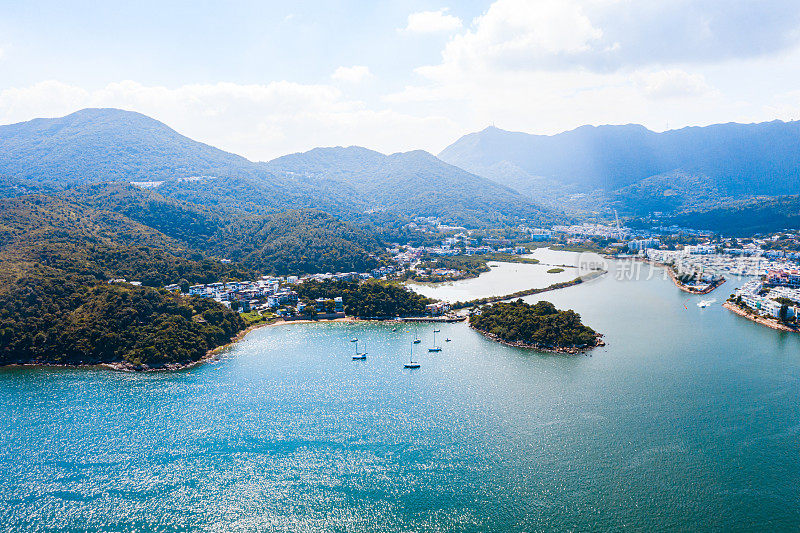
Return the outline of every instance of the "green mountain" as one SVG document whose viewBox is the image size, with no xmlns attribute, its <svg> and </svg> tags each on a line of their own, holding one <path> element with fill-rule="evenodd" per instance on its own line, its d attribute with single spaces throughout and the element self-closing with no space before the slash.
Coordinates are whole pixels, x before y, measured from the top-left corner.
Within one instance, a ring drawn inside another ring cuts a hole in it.
<svg viewBox="0 0 800 533">
<path fill-rule="evenodd" d="M 712 208 L 687 210 L 670 217 L 661 219 L 660 223 L 666 225 L 674 224 L 681 226 L 714 231 L 726 236 L 750 236 L 757 233 L 769 233 L 784 230 L 800 230 L 800 196 L 794 195 L 778 197 L 763 197 L 743 200 Z"/>
<path fill-rule="evenodd" d="M 198 205 L 263 214 L 294 209 L 314 208 L 349 219 L 362 218 L 376 212 L 402 216 L 441 216 L 453 223 L 480 224 L 517 218 L 539 219 L 549 216 L 538 205 L 514 191 L 445 163 L 424 151 L 387 156 L 361 148 L 316 149 L 306 153 L 287 156 L 265 163 L 258 163 L 187 138 L 162 123 L 140 114 L 116 109 L 86 109 L 61 118 L 41 119 L 0 127 L 0 175 L 13 181 L 15 185 L 37 183 L 56 188 L 112 181 L 135 182 L 152 187 L 163 195 Z"/>
<path fill-rule="evenodd" d="M 543 209 L 513 190 L 445 163 L 427 152 L 416 151 L 386 155 L 360 147 L 318 148 L 304 153 L 287 155 L 265 164 L 270 172 L 277 175 L 300 178 L 319 187 L 326 187 L 344 191 L 359 202 L 359 207 L 366 212 L 440 217 L 447 221 L 475 226 L 500 223 L 511 218 L 522 218 L 542 222 L 553 217 Z"/>
<path fill-rule="evenodd" d="M 186 279 L 193 282 L 214 281 L 223 276 L 242 278 L 269 273 L 280 275 L 332 271 L 366 271 L 378 265 L 383 246 L 375 237 L 326 213 L 314 210 L 296 210 L 264 215 L 232 213 L 194 206 L 125 184 L 96 184 L 66 191 L 67 199 L 44 195 L 22 196 L 0 200 L 0 268 L 17 269 L 18 265 L 45 264 L 66 271 L 93 275 L 99 279 L 122 278 L 140 280 L 147 285 L 158 286 Z M 231 259 L 229 266 L 220 262 L 221 258 Z"/>
<path fill-rule="evenodd" d="M 42 118 L 0 127 L 0 175 L 72 183 L 115 181 L 152 181 L 199 176 L 240 177 L 257 177 L 253 163 L 244 158 L 192 140 L 176 132 L 164 124 L 142 114 L 116 109 L 85 109 L 60 118 Z"/>
<path fill-rule="evenodd" d="M 200 359 L 210 349 L 225 343 L 244 326 L 242 318 L 213 301 L 186 297 L 149 287 L 105 283 L 110 279 L 120 277 L 155 285 L 177 280 L 212 281 L 222 276 L 239 274 L 234 267 L 228 267 L 215 260 L 189 258 L 190 252 L 174 239 L 117 213 L 94 209 L 75 202 L 50 196 L 37 195 L 0 199 L 0 364 L 23 363 L 93 364 L 112 363 L 132 368 L 157 368 L 185 364 Z"/>
</svg>

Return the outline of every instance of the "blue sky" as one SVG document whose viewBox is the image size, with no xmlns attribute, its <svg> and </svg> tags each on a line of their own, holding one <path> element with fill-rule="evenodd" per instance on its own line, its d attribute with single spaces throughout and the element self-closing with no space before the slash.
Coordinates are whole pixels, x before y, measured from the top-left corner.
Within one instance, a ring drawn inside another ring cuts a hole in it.
<svg viewBox="0 0 800 533">
<path fill-rule="evenodd" d="M 386 152 L 423 148 L 435 153 L 461 135 L 490 125 L 535 133 L 553 133 L 586 124 L 639 122 L 655 130 L 726 121 L 744 122 L 800 118 L 800 13 L 794 1 L 710 0 L 541 0 L 321 2 L 107 2 L 49 2 L 32 0 L 0 3 L 0 124 L 45 116 L 58 116 L 89 106 L 119 107 L 147 113 L 189 136 L 258 160 L 319 146 L 359 144 Z"/>
</svg>

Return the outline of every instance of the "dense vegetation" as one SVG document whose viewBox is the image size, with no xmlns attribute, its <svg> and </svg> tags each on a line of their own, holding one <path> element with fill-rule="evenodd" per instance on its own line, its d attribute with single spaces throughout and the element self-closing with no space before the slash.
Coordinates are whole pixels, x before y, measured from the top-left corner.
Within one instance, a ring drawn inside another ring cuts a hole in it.
<svg viewBox="0 0 800 533">
<path fill-rule="evenodd" d="M 14 196 L 0 201 L 0 364 L 31 362 L 71 364 L 119 363 L 134 367 L 159 367 L 196 361 L 209 349 L 226 342 L 246 324 L 238 314 L 211 300 L 188 298 L 150 288 L 172 283 L 212 282 L 227 278 L 252 279 L 263 273 L 287 274 L 324 270 L 366 270 L 378 264 L 379 242 L 359 230 L 319 211 L 304 210 L 273 214 L 233 216 L 177 202 L 130 186 L 99 186 L 61 191 L 68 199 L 45 195 Z M 145 287 L 105 283 L 117 278 L 141 282 Z M 223 253 L 233 258 L 230 263 L 219 261 Z M 366 305 L 377 306 L 371 299 L 364 298 Z M 386 294 L 375 294 L 375 299 L 387 298 Z"/>
<path fill-rule="evenodd" d="M 218 257 L 228 258 L 244 267 L 264 273 L 280 275 L 332 271 L 367 271 L 378 265 L 377 255 L 383 251 L 381 243 L 369 232 L 317 210 L 305 209 L 265 214 L 258 214 L 215 207 L 211 208 L 179 201 L 125 184 L 99 184 L 78 189 L 74 194 L 78 200 L 99 209 L 112 210 L 155 229 L 195 250 Z"/>
<path fill-rule="evenodd" d="M 260 215 L 213 210 L 165 198 L 160 195 L 124 184 L 101 184 L 61 192 L 71 200 L 44 195 L 22 196 L 0 200 L 0 251 L 5 250 L 17 260 L 50 264 L 66 270 L 92 273 L 103 279 L 118 277 L 138 280 L 148 285 L 157 286 L 181 281 L 206 282 L 228 277 L 241 279 L 267 273 L 279 275 L 332 271 L 367 271 L 380 264 L 381 245 L 376 238 L 350 224 L 316 210 L 300 210 Z M 220 263 L 223 257 L 233 262 L 227 265 Z"/>
<path fill-rule="evenodd" d="M 184 364 L 198 360 L 210 349 L 228 342 L 245 325 L 239 315 L 208 299 L 189 298 L 165 291 L 125 284 L 97 284 L 95 278 L 60 272 L 46 268 L 38 268 L 8 284 L 0 295 L 0 364 L 23 363 L 85 364 L 120 363 L 134 368 L 143 366 L 157 368 L 172 364 Z"/>
<path fill-rule="evenodd" d="M 484 306 L 470 317 L 470 325 L 474 328 L 509 343 L 548 349 L 569 348 L 592 346 L 597 344 L 597 335 L 595 331 L 581 323 L 580 315 L 571 310 L 559 311 L 551 302 L 541 301 L 532 305 L 520 300 L 512 302 L 502 302 Z"/>
<path fill-rule="evenodd" d="M 353 316 L 367 318 L 389 318 L 399 316 L 419 316 L 425 314 L 425 306 L 433 301 L 400 285 L 382 282 L 377 280 L 369 280 L 360 283 L 353 281 L 328 281 L 324 282 L 310 281 L 300 284 L 297 288 L 298 295 L 301 299 L 312 300 L 319 298 L 331 299 L 338 296 L 342 297 L 346 313 Z"/>
<path fill-rule="evenodd" d="M 774 198 L 760 198 L 751 200 L 734 202 L 728 205 L 707 209 L 696 209 L 680 213 L 663 221 L 664 224 L 675 224 L 681 226 L 714 231 L 723 235 L 744 236 L 760 233 L 769 233 L 786 229 L 795 229 L 800 228 L 800 196 L 793 195 Z"/>
<path fill-rule="evenodd" d="M 189 251 L 180 243 L 157 231 L 115 213 L 95 210 L 76 203 L 48 196 L 26 196 L 0 200 L 0 279 L 9 282 L 36 265 L 44 265 L 62 272 L 91 276 L 99 280 L 120 278 L 139 281 L 146 285 L 155 286 L 186 281 L 191 283 L 215 281 L 222 277 L 248 277 L 254 275 L 254 271 L 234 265 L 225 265 L 200 253 Z"/>
</svg>

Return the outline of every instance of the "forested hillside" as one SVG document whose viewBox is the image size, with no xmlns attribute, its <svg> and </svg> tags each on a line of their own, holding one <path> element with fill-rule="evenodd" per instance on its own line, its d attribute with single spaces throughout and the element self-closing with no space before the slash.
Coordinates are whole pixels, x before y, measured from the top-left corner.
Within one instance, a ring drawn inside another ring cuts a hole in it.
<svg viewBox="0 0 800 533">
<path fill-rule="evenodd" d="M 179 134 L 161 122 L 138 113 L 114 109 L 85 109 L 60 118 L 42 118 L 16 124 L 0 126 L 0 173 L 7 176 L 76 183 L 114 181 L 153 181 L 194 176 L 255 177 L 253 164 L 244 158 L 192 140 Z"/>
<path fill-rule="evenodd" d="M 0 200 L 0 252 L 8 270 L 13 264 L 34 262 L 51 265 L 67 271 L 91 273 L 102 279 L 120 277 L 139 280 L 147 285 L 158 286 L 186 279 L 190 282 L 209 282 L 222 277 L 249 278 L 266 273 L 282 275 L 332 271 L 366 271 L 378 265 L 382 246 L 375 238 L 356 228 L 319 211 L 303 210 L 267 215 L 236 215 L 232 213 L 216 212 L 163 198 L 159 195 L 130 186 L 110 185 L 72 191 L 70 201 L 44 195 L 24 196 Z M 227 266 L 219 261 L 223 258 L 232 260 Z"/>
<path fill-rule="evenodd" d="M 130 368 L 161 368 L 171 365 L 183 365 L 201 359 L 208 350 L 226 343 L 245 326 L 240 316 L 212 300 L 186 297 L 160 290 L 123 284 L 98 284 L 95 277 L 71 274 L 45 267 L 35 267 L 4 286 L 0 293 L 0 365 L 16 363 L 79 364 L 113 363 Z"/>
<path fill-rule="evenodd" d="M 75 202 L 48 196 L 24 196 L 0 201 L 0 276 L 7 282 L 37 265 L 42 265 L 64 272 L 91 276 L 99 280 L 122 278 L 139 281 L 146 285 L 157 286 L 187 280 L 191 282 L 211 282 L 222 276 L 248 274 L 239 270 L 238 266 L 229 266 L 190 251 L 178 242 L 157 231 L 116 213 L 96 210 Z"/>
<path fill-rule="evenodd" d="M 378 264 L 379 242 L 366 234 L 320 211 L 302 210 L 270 215 L 242 217 L 188 205 L 125 185 L 98 185 L 66 192 L 68 199 L 45 195 L 29 195 L 0 199 L 0 364 L 36 362 L 67 364 L 119 363 L 131 368 L 182 365 L 201 358 L 207 350 L 225 343 L 245 325 L 239 316 L 212 300 L 191 298 L 153 288 L 172 283 L 210 282 L 225 279 L 252 279 L 266 272 L 279 274 L 368 269 Z M 116 277 L 143 283 L 144 287 L 106 283 Z M 223 252 L 233 258 L 229 264 L 219 260 Z"/>
<path fill-rule="evenodd" d="M 769 233 L 789 229 L 800 230 L 800 196 L 793 195 L 775 198 L 758 198 L 746 201 L 735 202 L 728 205 L 710 209 L 684 211 L 674 216 L 661 220 L 661 224 L 675 224 L 681 226 L 713 231 L 728 236 L 748 236 L 758 233 Z"/>
</svg>

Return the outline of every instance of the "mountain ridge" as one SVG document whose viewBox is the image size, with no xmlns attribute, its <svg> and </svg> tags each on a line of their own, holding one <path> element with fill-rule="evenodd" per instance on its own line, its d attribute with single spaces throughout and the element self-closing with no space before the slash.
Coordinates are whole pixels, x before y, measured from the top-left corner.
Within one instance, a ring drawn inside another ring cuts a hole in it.
<svg viewBox="0 0 800 533">
<path fill-rule="evenodd" d="M 517 192 L 448 164 L 423 150 L 386 155 L 362 147 L 316 148 L 307 152 L 286 155 L 267 162 L 255 162 L 186 137 L 165 124 L 140 113 L 110 108 L 92 108 L 78 111 L 64 117 L 28 121 L 0 127 L 0 175 L 13 180 L 57 184 L 66 187 L 82 184 L 115 181 L 150 183 L 166 196 L 197 204 L 258 213 L 277 212 L 288 209 L 316 208 L 351 220 L 376 212 L 387 212 L 406 217 L 435 215 L 440 208 L 446 211 L 445 218 L 450 222 L 476 225 L 519 218 L 544 219 L 546 210 Z M 382 188 L 374 186 L 377 175 L 385 182 Z M 444 191 L 454 184 L 458 182 L 458 190 Z M 438 200 L 445 191 L 449 198 Z"/>
<path fill-rule="evenodd" d="M 775 120 L 767 122 L 744 124 L 733 122 L 703 126 L 692 126 L 661 132 L 654 132 L 638 124 L 585 126 L 553 135 L 538 135 L 507 131 L 492 127 L 463 136 L 438 154 L 443 160 L 512 187 L 528 197 L 539 190 L 530 186 L 534 179 L 547 179 L 554 185 L 600 196 L 614 193 L 643 182 L 649 178 L 671 174 L 677 179 L 682 175 L 707 179 L 714 190 L 723 195 L 739 198 L 755 195 L 777 196 L 800 193 L 800 122 Z M 622 207 L 633 207 L 633 200 L 626 199 L 624 193 L 615 198 L 603 198 L 606 203 L 615 201 Z M 645 191 L 655 197 L 659 190 Z"/>
</svg>

